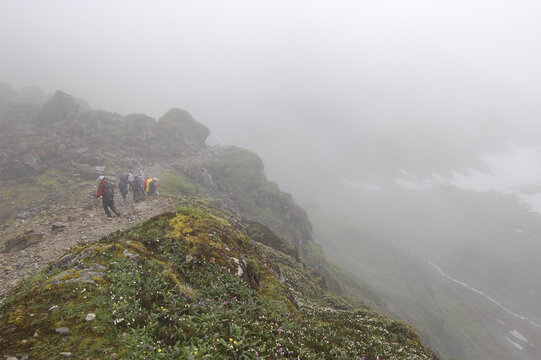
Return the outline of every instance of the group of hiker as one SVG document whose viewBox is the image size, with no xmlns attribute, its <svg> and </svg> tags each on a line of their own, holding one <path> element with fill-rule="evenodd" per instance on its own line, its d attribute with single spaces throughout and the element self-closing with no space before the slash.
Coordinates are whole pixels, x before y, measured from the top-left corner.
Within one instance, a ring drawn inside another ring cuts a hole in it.
<svg viewBox="0 0 541 360">
<path fill-rule="evenodd" d="M 119 189 L 124 202 L 127 202 L 127 196 L 129 191 L 131 190 L 133 194 L 133 202 L 136 203 L 142 201 L 148 196 L 155 195 L 160 184 L 158 178 L 146 177 L 140 169 L 137 175 L 134 175 L 131 169 L 128 174 L 122 175 L 118 184 Z M 115 186 L 112 180 L 100 175 L 97 180 L 98 182 L 98 189 L 95 195 L 96 198 L 102 197 L 103 207 L 108 218 L 112 218 L 111 211 L 112 211 L 118 216 L 122 215 L 117 210 L 114 204 L 114 192 Z"/>
</svg>

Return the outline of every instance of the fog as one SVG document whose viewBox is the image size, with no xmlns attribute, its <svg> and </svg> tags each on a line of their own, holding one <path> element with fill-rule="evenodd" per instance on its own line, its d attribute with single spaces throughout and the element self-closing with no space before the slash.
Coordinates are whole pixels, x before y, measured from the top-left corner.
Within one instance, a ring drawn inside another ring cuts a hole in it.
<svg viewBox="0 0 541 360">
<path fill-rule="evenodd" d="M 388 172 L 407 167 L 410 171 L 438 170 L 447 172 L 473 162 L 483 151 L 504 145 L 509 141 L 536 141 L 536 117 L 540 112 L 540 26 L 538 22 L 541 4 L 531 1 L 340 1 L 331 3 L 320 1 L 241 1 L 155 2 L 152 6 L 142 1 L 45 2 L 39 1 L 6 2 L 0 4 L 0 42 L 4 56 L 0 60 L 0 78 L 17 86 L 38 85 L 50 92 L 60 89 L 85 99 L 94 107 L 125 113 L 146 113 L 157 118 L 172 106 L 185 108 L 206 125 L 223 141 L 252 148 L 263 156 L 272 177 L 293 187 L 285 172 L 309 180 L 303 174 L 310 170 L 310 179 L 325 168 L 358 177 L 374 170 Z M 346 161 L 336 165 L 336 159 L 345 157 Z M 351 166 L 352 158 L 359 166 Z"/>
<path fill-rule="evenodd" d="M 255 150 L 264 160 L 268 176 L 308 207 L 341 209 L 356 222 L 364 222 L 391 242 L 401 242 L 401 248 L 419 251 L 431 237 L 439 238 L 422 256 L 442 256 L 441 261 L 451 266 L 457 259 L 436 254 L 439 247 L 455 249 L 446 242 L 459 242 L 461 255 L 475 226 L 465 228 L 461 239 L 433 235 L 453 228 L 459 223 L 448 220 L 477 200 L 450 203 L 440 192 L 443 186 L 478 196 L 497 193 L 499 206 L 510 206 L 515 214 L 541 212 L 541 195 L 535 188 L 541 177 L 541 149 L 539 117 L 541 113 L 541 3 L 531 0 L 487 0 L 259 1 L 130 1 L 0 1 L 0 81 L 19 87 L 38 85 L 50 94 L 59 89 L 88 101 L 92 107 L 123 113 L 144 113 L 158 118 L 171 107 L 182 107 L 211 129 L 213 144 L 233 144 Z M 411 221 L 426 221 L 425 211 L 450 223 L 432 222 L 430 236 L 406 234 L 403 226 Z M 373 224 L 386 221 L 388 213 L 404 216 L 394 227 L 385 232 Z M 482 238 L 471 253 L 481 249 L 502 231 Z M 505 295 L 518 312 L 527 302 Z M 482 280 L 464 271 L 462 275 L 473 282 Z M 390 204 L 402 211 L 389 211 Z"/>
</svg>

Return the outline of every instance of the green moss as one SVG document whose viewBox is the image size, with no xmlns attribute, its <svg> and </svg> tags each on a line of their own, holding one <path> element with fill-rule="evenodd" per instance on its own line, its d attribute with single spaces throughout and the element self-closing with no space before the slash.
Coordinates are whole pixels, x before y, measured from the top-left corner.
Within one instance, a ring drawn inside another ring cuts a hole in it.
<svg viewBox="0 0 541 360">
<path fill-rule="evenodd" d="M 172 359 L 237 359 L 300 358 L 312 360 L 321 359 L 377 359 L 378 354 L 395 359 L 427 359 L 434 356 L 420 344 L 414 332 L 405 325 L 371 312 L 321 287 L 312 269 L 288 254 L 264 245 L 255 245 L 243 230 L 242 223 L 219 210 L 207 211 L 206 205 L 198 206 L 182 206 L 176 212 L 155 217 L 126 231 L 114 234 L 97 243 L 76 248 L 73 252 L 78 268 L 52 268 L 51 273 L 43 272 L 24 282 L 0 306 L 0 346 L 5 354 L 56 359 L 61 351 L 71 351 L 75 358 L 108 359 L 115 353 L 121 358 Z M 84 268 L 97 263 L 106 265 L 102 281 L 95 284 L 72 283 Z M 50 280 L 62 271 L 71 272 L 55 285 Z M 70 335 L 62 336 L 53 331 L 59 327 L 70 327 Z M 91 312 L 97 314 L 96 321 L 85 322 L 85 315 Z M 53 304 L 60 307 L 54 311 L 47 311 Z"/>
</svg>

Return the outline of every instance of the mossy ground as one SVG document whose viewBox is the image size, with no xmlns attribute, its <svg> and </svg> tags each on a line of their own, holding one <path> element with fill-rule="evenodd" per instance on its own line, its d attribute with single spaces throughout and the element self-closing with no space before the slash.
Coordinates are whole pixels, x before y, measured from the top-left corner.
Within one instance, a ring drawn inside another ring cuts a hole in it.
<svg viewBox="0 0 541 360">
<path fill-rule="evenodd" d="M 27 280 L 0 305 L 0 355 L 23 356 L 39 359 L 57 359 L 62 351 L 72 352 L 74 358 L 107 359 L 114 355 L 126 359 L 421 359 L 428 359 L 434 356 L 421 345 L 415 333 L 403 323 L 385 318 L 320 287 L 310 268 L 294 257 L 264 245 L 255 243 L 243 230 L 242 222 L 219 210 L 208 208 L 204 202 L 193 201 L 178 208 L 176 212 L 159 216 L 123 232 L 113 234 L 98 243 L 71 250 L 77 260 L 71 267 L 84 268 L 97 264 L 105 266 L 103 277 L 96 277 L 92 283 L 70 282 L 78 280 L 76 274 L 54 285 L 50 280 L 66 269 L 57 264 Z M 59 335 L 54 332 L 57 327 L 70 327 L 70 335 Z M 85 321 L 86 313 L 94 313 L 98 316 L 92 321 Z M 47 311 L 54 305 L 59 305 L 57 310 Z"/>
</svg>

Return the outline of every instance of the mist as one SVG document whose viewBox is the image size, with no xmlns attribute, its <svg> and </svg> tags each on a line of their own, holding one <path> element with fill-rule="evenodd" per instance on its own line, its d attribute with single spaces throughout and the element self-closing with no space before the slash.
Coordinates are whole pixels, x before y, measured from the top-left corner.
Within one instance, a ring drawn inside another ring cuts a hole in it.
<svg viewBox="0 0 541 360">
<path fill-rule="evenodd" d="M 470 2 L 432 1 L 339 1 L 330 6 L 327 2 L 249 2 L 245 1 L 159 2 L 150 8 L 143 2 L 95 2 L 89 3 L 24 1 L 20 3 L 2 2 L 0 43 L 4 54 L 1 61 L 0 78 L 17 86 L 38 85 L 50 93 L 59 88 L 89 101 L 92 107 L 127 113 L 145 113 L 158 118 L 172 106 L 185 108 L 207 125 L 221 141 L 253 148 L 264 158 L 271 176 L 293 188 L 284 173 L 293 172 L 297 178 L 305 171 L 296 169 L 298 164 L 313 173 L 341 171 L 332 165 L 338 157 L 356 160 L 358 168 L 348 170 L 351 176 L 408 168 L 412 171 L 440 170 L 446 172 L 473 162 L 483 151 L 500 147 L 510 141 L 535 142 L 536 117 L 540 110 L 539 62 L 541 54 L 538 44 L 541 32 L 537 21 L 541 6 L 533 2 L 477 1 Z M 291 163 L 283 163 L 283 158 L 291 158 Z"/>
<path fill-rule="evenodd" d="M 437 258 L 438 265 L 451 267 L 475 286 L 493 289 L 499 285 L 483 264 L 491 259 L 482 255 L 494 238 L 502 242 L 508 229 L 532 233 L 518 252 L 515 267 L 523 259 L 528 266 L 540 266 L 532 259 L 541 249 L 536 241 L 541 201 L 537 186 L 541 177 L 540 117 L 541 113 L 541 3 L 526 0 L 506 1 L 389 0 L 367 1 L 234 1 L 115 1 L 74 2 L 70 1 L 4 1 L 0 3 L 0 79 L 19 88 L 36 85 L 49 94 L 59 89 L 88 101 L 92 107 L 123 113 L 144 113 L 159 119 L 171 107 L 182 107 L 211 129 L 213 144 L 233 144 L 254 150 L 264 161 L 267 175 L 314 212 L 331 211 L 366 229 L 426 262 Z M 517 310 L 541 318 L 531 295 L 511 276 L 505 280 L 516 296 L 498 293 Z M 508 227 L 484 233 L 477 231 L 508 217 L 515 219 Z M 466 220 L 459 213 L 472 207 L 479 210 Z M 464 257 L 477 264 L 467 273 Z M 487 216 L 490 206 L 507 210 Z M 493 251 L 494 259 L 503 260 L 499 249 Z"/>
</svg>

